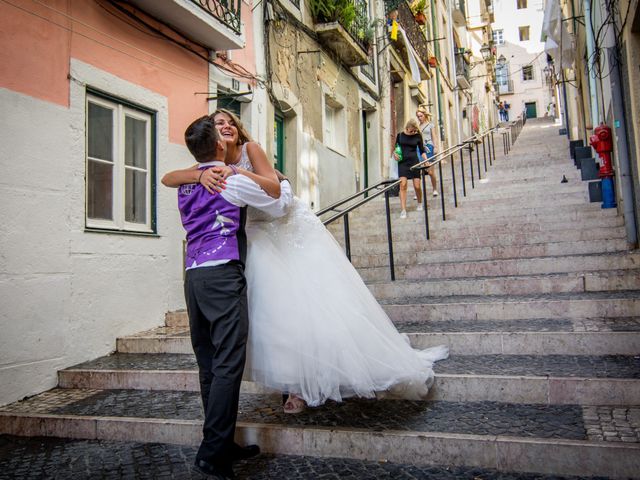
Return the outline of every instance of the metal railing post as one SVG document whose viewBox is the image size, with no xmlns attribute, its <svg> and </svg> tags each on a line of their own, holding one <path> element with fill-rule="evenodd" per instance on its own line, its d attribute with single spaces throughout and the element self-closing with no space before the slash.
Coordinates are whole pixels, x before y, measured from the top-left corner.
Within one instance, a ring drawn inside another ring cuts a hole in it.
<svg viewBox="0 0 640 480">
<path fill-rule="evenodd" d="M 440 192 L 441 201 L 442 215 L 443 221 L 446 221 L 445 204 L 445 195 L 443 182 L 442 167 L 442 163 L 440 160 L 438 163 L 439 174 Z"/>
<path fill-rule="evenodd" d="M 483 152 L 484 170 L 486 173 L 488 169 L 487 164 L 487 156 L 485 143 L 486 137 L 487 136 L 483 136 L 482 138 Z"/>
<path fill-rule="evenodd" d="M 461 172 L 461 176 L 463 188 L 463 195 L 465 198 L 467 194 L 466 189 L 465 175 L 464 166 L 464 148 L 460 148 L 459 153 L 460 151 L 460 156 L 461 166 L 460 170 Z"/>
<path fill-rule="evenodd" d="M 476 188 L 475 187 L 474 172 L 473 160 L 473 156 L 471 144 L 468 145 L 469 153 L 469 159 L 470 165 L 471 177 L 472 189 Z"/>
<path fill-rule="evenodd" d="M 349 217 L 347 213 L 346 215 L 344 215 L 343 223 L 344 227 L 345 243 L 345 249 L 347 258 L 351 261 L 350 239 L 349 226 Z"/>
<path fill-rule="evenodd" d="M 457 196 L 456 183 L 455 171 L 454 164 L 454 157 L 453 152 L 450 156 L 452 179 L 452 183 L 454 199 L 454 205 L 456 209 L 458 206 Z"/>
<path fill-rule="evenodd" d="M 393 281 L 395 281 L 395 269 L 392 239 L 391 220 L 390 214 L 389 193 L 388 189 L 385 193 L 385 204 L 386 216 L 387 232 L 388 242 L 389 260 L 391 279 Z"/>
<path fill-rule="evenodd" d="M 421 177 L 421 181 L 423 193 L 423 207 L 425 220 L 426 238 L 428 241 L 430 238 L 429 222 L 428 213 L 428 205 L 426 191 L 426 186 L 425 173 L 423 168 L 420 172 Z"/>
<path fill-rule="evenodd" d="M 474 140 L 474 147 L 476 152 L 476 156 L 478 173 L 478 179 L 480 180 L 482 179 L 481 174 L 481 170 L 479 152 L 479 142 L 478 144 L 476 140 Z"/>
<path fill-rule="evenodd" d="M 493 161 L 495 161 L 495 149 L 494 138 L 494 134 L 493 130 L 491 130 L 490 137 L 490 153 L 492 150 L 492 155 L 490 155 L 490 165 L 493 165 Z"/>
</svg>

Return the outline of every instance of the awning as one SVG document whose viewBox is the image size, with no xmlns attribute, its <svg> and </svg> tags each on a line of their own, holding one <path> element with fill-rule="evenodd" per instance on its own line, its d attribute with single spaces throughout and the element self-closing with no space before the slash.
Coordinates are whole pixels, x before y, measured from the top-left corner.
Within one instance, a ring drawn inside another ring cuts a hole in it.
<svg viewBox="0 0 640 480">
<path fill-rule="evenodd" d="M 568 31 L 565 24 L 562 20 L 562 12 L 560 7 L 559 0 L 546 0 L 542 30 L 542 39 L 545 40 L 545 52 L 554 58 L 555 63 L 563 68 L 572 68 L 574 61 L 574 38 Z"/>
</svg>

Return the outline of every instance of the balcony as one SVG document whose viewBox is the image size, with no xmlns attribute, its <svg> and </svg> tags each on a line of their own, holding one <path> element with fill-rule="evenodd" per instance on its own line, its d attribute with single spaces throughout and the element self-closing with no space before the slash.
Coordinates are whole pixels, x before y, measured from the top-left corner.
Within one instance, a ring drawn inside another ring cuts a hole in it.
<svg viewBox="0 0 640 480">
<path fill-rule="evenodd" d="M 129 3 L 135 6 L 159 20 L 173 27 L 194 41 L 212 50 L 231 50 L 244 48 L 245 42 L 241 30 L 241 0 L 129 0 Z"/>
<path fill-rule="evenodd" d="M 508 81 L 502 83 L 498 83 L 498 92 L 500 95 L 513 94 L 514 94 L 514 84 L 513 80 L 506 80 Z"/>
<path fill-rule="evenodd" d="M 394 10 L 398 11 L 397 21 L 406 34 L 406 39 L 415 52 L 419 67 L 421 80 L 425 80 L 430 78 L 429 70 L 427 64 L 429 57 L 433 55 L 429 53 L 428 43 L 424 32 L 416 21 L 407 1 L 385 1 L 385 10 L 389 11 Z M 408 65 L 409 59 L 407 49 L 403 39 L 398 34 L 398 40 L 393 43 L 394 47 L 404 56 Z"/>
<path fill-rule="evenodd" d="M 366 0 L 354 0 L 350 2 L 355 12 L 354 20 L 347 22 L 343 17 L 327 17 L 319 12 L 314 16 L 315 30 L 322 44 L 337 55 L 346 66 L 368 65 L 369 61 L 369 44 L 372 40 L 370 21 Z"/>
<path fill-rule="evenodd" d="M 453 7 L 452 15 L 455 26 L 466 26 L 467 19 L 466 6 L 466 0 L 454 0 Z"/>
<path fill-rule="evenodd" d="M 455 52 L 456 72 L 456 79 L 458 86 L 462 89 L 471 89 L 469 70 L 470 71 L 469 65 L 463 53 L 461 52 Z"/>
</svg>

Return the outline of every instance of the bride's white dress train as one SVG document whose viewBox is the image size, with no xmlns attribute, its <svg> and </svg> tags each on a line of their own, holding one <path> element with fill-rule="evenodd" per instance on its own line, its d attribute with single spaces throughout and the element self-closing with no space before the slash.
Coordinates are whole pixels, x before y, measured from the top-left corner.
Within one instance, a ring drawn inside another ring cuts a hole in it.
<svg viewBox="0 0 640 480">
<path fill-rule="evenodd" d="M 247 233 L 249 241 L 246 269 L 250 324 L 246 373 L 245 377 L 273 389 L 297 394 L 313 407 L 331 399 L 338 401 L 350 396 L 369 397 L 393 387 L 394 394 L 413 399 L 424 398 L 433 382 L 432 362 L 448 357 L 448 349 L 444 346 L 421 350 L 411 349 L 406 335 L 400 334 L 366 286 L 335 240 L 316 216 L 303 202 L 296 198 L 289 213 L 283 218 L 274 220 L 257 218 L 256 212 L 250 212 Z"/>
</svg>

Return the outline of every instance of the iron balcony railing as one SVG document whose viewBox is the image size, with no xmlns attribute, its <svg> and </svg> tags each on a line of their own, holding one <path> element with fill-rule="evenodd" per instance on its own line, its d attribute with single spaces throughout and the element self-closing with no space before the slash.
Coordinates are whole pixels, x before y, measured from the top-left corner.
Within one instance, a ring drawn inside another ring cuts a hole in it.
<svg viewBox="0 0 640 480">
<path fill-rule="evenodd" d="M 242 0 L 192 0 L 190 1 L 205 11 L 238 34 L 241 34 L 241 6 Z"/>
<path fill-rule="evenodd" d="M 466 61 L 463 52 L 455 52 L 456 72 L 456 76 L 461 76 L 465 78 L 469 83 L 470 76 L 470 72 L 469 65 Z"/>
<path fill-rule="evenodd" d="M 514 84 L 513 80 L 506 80 L 508 81 L 502 83 L 498 82 L 498 93 L 501 94 L 510 94 L 514 93 Z"/>
<path fill-rule="evenodd" d="M 366 0 L 354 0 L 353 4 L 355 8 L 356 14 L 354 21 L 346 29 L 354 40 L 362 47 L 364 51 L 368 51 L 369 47 L 369 40 L 367 40 L 365 33 L 370 27 L 370 20 L 368 6 Z"/>
<path fill-rule="evenodd" d="M 397 6 L 398 14 L 398 22 L 402 27 L 406 33 L 409 41 L 416 52 L 421 61 L 426 64 L 429 57 L 428 43 L 425 34 L 416 21 L 413 13 L 407 1 L 404 1 Z"/>
<path fill-rule="evenodd" d="M 459 11 L 466 20 L 466 0 L 455 0 L 455 9 Z"/>
</svg>

